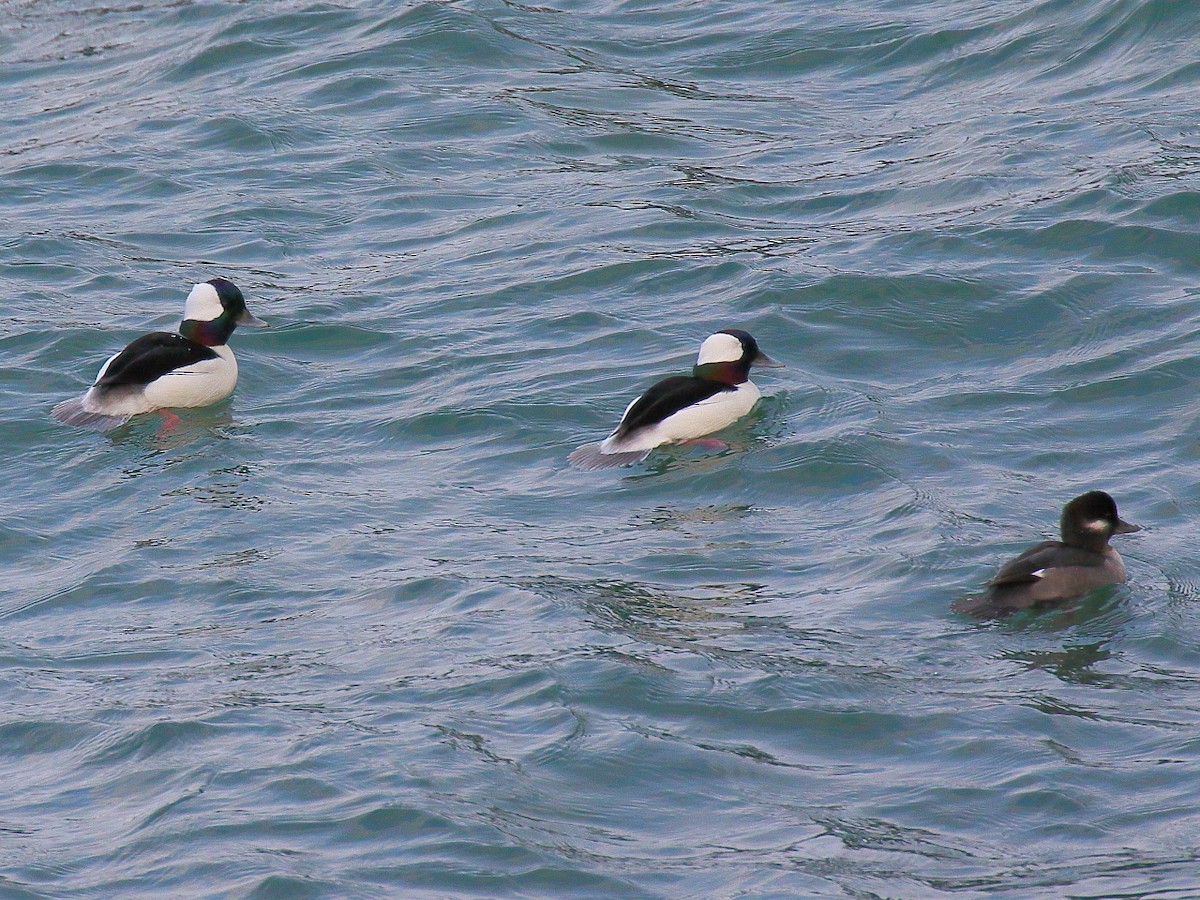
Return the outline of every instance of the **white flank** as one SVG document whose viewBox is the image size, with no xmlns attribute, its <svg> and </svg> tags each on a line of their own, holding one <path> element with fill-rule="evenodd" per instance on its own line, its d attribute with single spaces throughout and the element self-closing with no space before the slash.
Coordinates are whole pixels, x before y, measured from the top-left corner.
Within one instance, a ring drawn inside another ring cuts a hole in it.
<svg viewBox="0 0 1200 900">
<path fill-rule="evenodd" d="M 232 351 L 228 346 L 211 347 L 218 357 L 175 370 L 162 376 L 142 389 L 120 390 L 99 392 L 94 386 L 78 399 L 80 411 L 87 414 L 109 417 L 127 417 L 165 408 L 179 408 L 207 406 L 228 396 L 237 384 L 238 366 Z M 112 358 L 102 367 L 96 380 L 102 377 Z"/>
<path fill-rule="evenodd" d="M 700 437 L 723 429 L 750 412 L 761 395 L 759 389 L 750 381 L 737 385 L 736 390 L 719 392 L 711 397 L 683 409 L 655 424 L 635 431 L 621 439 L 611 436 L 600 444 L 601 453 L 623 453 L 649 449 L 668 443 Z"/>
<path fill-rule="evenodd" d="M 217 355 L 216 359 L 203 360 L 195 364 L 172 371 L 146 386 L 144 393 L 146 402 L 150 404 L 148 409 L 207 406 L 228 396 L 236 386 L 238 375 L 238 366 L 232 350 L 227 346 L 211 347 Z"/>
</svg>

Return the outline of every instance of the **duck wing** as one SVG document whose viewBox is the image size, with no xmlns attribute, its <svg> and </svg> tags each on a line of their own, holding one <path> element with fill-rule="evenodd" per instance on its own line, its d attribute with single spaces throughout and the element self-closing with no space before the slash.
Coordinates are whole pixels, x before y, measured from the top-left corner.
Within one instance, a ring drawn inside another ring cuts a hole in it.
<svg viewBox="0 0 1200 900">
<path fill-rule="evenodd" d="M 1070 546 L 1057 541 L 1046 541 L 1028 549 L 1017 557 L 1005 564 L 988 584 L 992 586 L 1012 585 L 1039 581 L 1047 570 L 1079 567 L 1083 568 L 1103 566 L 1103 557 L 1090 550 Z"/>
<path fill-rule="evenodd" d="M 138 338 L 109 360 L 99 374 L 95 386 L 104 389 L 146 385 L 174 370 L 207 360 L 217 358 L 217 354 L 209 347 L 175 334 L 164 332 L 155 332 Z"/>
<path fill-rule="evenodd" d="M 671 376 L 658 382 L 629 406 L 612 437 L 621 438 L 641 428 L 653 426 L 682 409 L 707 399 L 723 391 L 735 390 L 736 386 L 716 381 L 688 376 Z"/>
</svg>

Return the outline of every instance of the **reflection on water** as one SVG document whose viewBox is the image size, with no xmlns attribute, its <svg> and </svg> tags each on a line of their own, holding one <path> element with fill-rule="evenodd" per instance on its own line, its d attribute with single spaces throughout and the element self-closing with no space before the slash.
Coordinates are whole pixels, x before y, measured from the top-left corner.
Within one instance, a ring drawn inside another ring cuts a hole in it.
<svg viewBox="0 0 1200 900">
<path fill-rule="evenodd" d="M 1064 682 L 1083 684 L 1105 684 L 1111 681 L 1110 676 L 1094 670 L 1093 666 L 1112 658 L 1112 654 L 1101 641 L 1082 645 L 1069 645 L 1061 649 L 1045 650 L 1018 650 L 1005 652 L 1001 658 L 1019 663 L 1028 669 L 1048 670 Z"/>
<path fill-rule="evenodd" d="M 228 403 L 198 409 L 176 410 L 178 421 L 163 418 L 158 412 L 135 417 L 123 425 L 107 433 L 108 438 L 114 445 L 123 445 L 159 452 L 182 448 L 199 439 L 225 439 L 229 437 L 228 430 L 234 427 L 235 418 Z"/>
<path fill-rule="evenodd" d="M 259 478 L 250 467 L 242 465 L 215 469 L 208 472 L 206 478 L 207 483 L 184 486 L 164 493 L 164 497 L 186 497 L 201 503 L 228 509 L 261 510 L 272 502 L 246 489 Z"/>
<path fill-rule="evenodd" d="M 633 517 L 632 524 L 636 527 L 648 527 L 672 530 L 698 537 L 703 527 L 710 525 L 719 525 L 726 522 L 750 517 L 754 511 L 748 505 L 727 504 L 689 509 L 676 509 L 669 507 L 658 507 L 645 514 Z"/>
</svg>

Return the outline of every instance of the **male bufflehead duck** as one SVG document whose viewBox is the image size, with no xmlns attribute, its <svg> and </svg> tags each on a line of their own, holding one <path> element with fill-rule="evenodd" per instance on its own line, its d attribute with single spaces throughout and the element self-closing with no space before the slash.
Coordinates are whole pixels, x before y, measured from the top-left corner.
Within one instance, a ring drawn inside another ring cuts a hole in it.
<svg viewBox="0 0 1200 900">
<path fill-rule="evenodd" d="M 53 417 L 66 424 L 84 426 L 105 430 L 121 425 L 132 416 L 165 408 L 196 407 L 211 405 L 231 394 L 238 377 L 237 361 L 226 342 L 238 324 L 266 326 L 248 311 L 241 291 L 228 279 L 214 278 L 193 287 L 185 302 L 185 315 L 178 333 L 155 332 L 138 338 L 103 364 L 92 387 L 82 396 L 58 403 L 52 410 Z"/>
<path fill-rule="evenodd" d="M 750 367 L 783 367 L 760 351 L 755 339 L 744 330 L 726 329 L 710 336 L 703 342 L 692 376 L 671 376 L 661 380 L 628 406 L 618 426 L 604 441 L 579 447 L 568 458 L 573 465 L 588 470 L 622 466 L 640 462 L 657 446 L 697 438 L 725 428 L 749 412 L 760 397 L 760 391 L 748 378 Z"/>
<path fill-rule="evenodd" d="M 964 598 L 953 602 L 954 610 L 979 618 L 998 617 L 1039 605 L 1060 603 L 1080 596 L 1099 587 L 1124 582 L 1126 575 L 1120 554 L 1107 543 L 1113 535 L 1137 532 L 1141 528 L 1120 519 L 1115 501 L 1104 491 L 1091 491 L 1071 500 L 1064 508 L 1061 517 L 1061 541 L 1047 541 L 1030 548 L 1003 566 L 981 596 Z"/>
</svg>

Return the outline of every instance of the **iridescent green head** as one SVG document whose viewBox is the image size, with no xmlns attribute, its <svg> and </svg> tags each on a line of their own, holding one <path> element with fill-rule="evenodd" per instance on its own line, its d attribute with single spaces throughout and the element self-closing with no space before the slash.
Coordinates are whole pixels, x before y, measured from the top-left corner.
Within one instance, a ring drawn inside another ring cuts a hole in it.
<svg viewBox="0 0 1200 900">
<path fill-rule="evenodd" d="M 707 338 L 702 345 L 693 373 L 698 378 L 730 384 L 740 384 L 748 380 L 750 367 L 782 367 L 781 363 L 776 362 L 760 350 L 756 341 L 749 333 L 738 329 L 727 329 L 718 332 Z"/>
<path fill-rule="evenodd" d="M 185 316 L 178 332 L 186 338 L 207 346 L 223 346 L 238 325 L 266 326 L 266 324 L 249 313 L 240 289 L 229 280 L 217 277 L 194 286 L 187 299 L 185 306 Z"/>
</svg>

